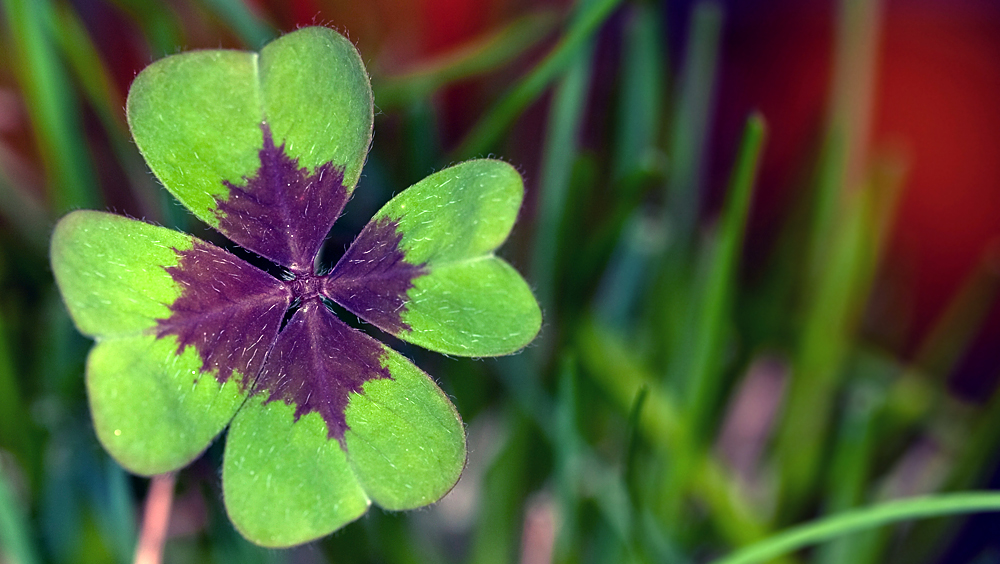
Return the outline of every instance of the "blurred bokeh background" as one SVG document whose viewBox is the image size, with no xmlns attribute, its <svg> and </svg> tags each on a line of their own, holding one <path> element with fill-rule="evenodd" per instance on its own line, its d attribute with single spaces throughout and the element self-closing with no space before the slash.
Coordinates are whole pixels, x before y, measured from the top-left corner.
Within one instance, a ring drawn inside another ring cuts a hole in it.
<svg viewBox="0 0 1000 564">
<path fill-rule="evenodd" d="M 1000 488 L 1000 309 L 995 298 L 1000 284 L 1000 5 L 991 0 L 748 0 L 734 1 L 550 0 L 2 0 L 0 15 L 0 562 L 131 562 L 149 480 L 126 475 L 104 452 L 92 432 L 84 389 L 83 362 L 90 343 L 75 331 L 53 285 L 47 257 L 49 230 L 60 215 L 77 208 L 108 209 L 219 240 L 157 186 L 130 138 L 123 109 L 129 83 L 141 68 L 164 55 L 195 48 L 257 49 L 279 33 L 312 24 L 332 25 L 355 41 L 371 73 L 377 109 L 374 141 L 361 184 L 323 252 L 332 263 L 372 214 L 395 193 L 443 166 L 474 156 L 498 155 L 522 170 L 528 192 L 521 217 L 502 253 L 526 275 L 543 306 L 545 322 L 539 339 L 520 355 L 494 360 L 449 359 L 394 342 L 451 395 L 467 425 L 471 455 L 463 479 L 442 502 L 404 515 L 374 510 L 333 536 L 291 551 L 260 550 L 242 539 L 225 518 L 218 481 L 223 438 L 178 475 L 166 562 L 704 562 L 805 520 L 858 506 L 925 493 Z M 1000 517 L 922 521 L 854 535 L 786 559 L 789 563 L 1000 563 Z"/>
</svg>

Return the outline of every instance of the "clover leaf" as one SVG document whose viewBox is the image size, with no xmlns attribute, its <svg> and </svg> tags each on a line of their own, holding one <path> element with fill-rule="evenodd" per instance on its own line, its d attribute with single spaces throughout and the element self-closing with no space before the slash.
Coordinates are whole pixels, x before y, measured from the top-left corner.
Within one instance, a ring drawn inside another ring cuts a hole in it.
<svg viewBox="0 0 1000 564">
<path fill-rule="evenodd" d="M 133 473 L 148 475 L 175 470 L 194 460 L 228 424 L 222 475 L 224 502 L 234 525 L 249 539 L 265 546 L 292 546 L 327 534 L 363 515 L 372 501 L 389 510 L 416 508 L 436 501 L 456 484 L 466 460 L 464 428 L 455 407 L 429 377 L 405 357 L 336 318 L 328 300 L 402 340 L 448 354 L 472 356 L 506 355 L 527 345 L 540 329 L 540 310 L 529 288 L 513 268 L 493 254 L 510 232 L 524 191 L 519 173 L 501 160 L 472 160 L 438 172 L 399 194 L 377 213 L 330 272 L 317 272 L 317 254 L 357 183 L 372 136 L 373 101 L 368 77 L 354 45 L 333 30 L 314 26 L 283 36 L 256 53 L 218 50 L 181 53 L 155 62 L 137 76 L 128 94 L 127 117 L 139 150 L 163 185 L 192 212 L 235 243 L 285 268 L 288 274 L 280 280 L 220 248 L 192 236 L 97 210 L 71 212 L 58 223 L 52 238 L 51 261 L 57 283 L 79 331 L 97 340 L 87 360 L 87 391 L 97 435 L 110 454 Z"/>
</svg>

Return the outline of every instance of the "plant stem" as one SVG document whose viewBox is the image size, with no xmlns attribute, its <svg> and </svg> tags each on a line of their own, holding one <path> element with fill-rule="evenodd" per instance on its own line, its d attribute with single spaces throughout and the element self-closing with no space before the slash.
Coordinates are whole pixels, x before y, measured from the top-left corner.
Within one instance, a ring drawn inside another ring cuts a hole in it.
<svg viewBox="0 0 1000 564">
<path fill-rule="evenodd" d="M 147 498 L 144 512 L 142 528 L 134 562 L 134 564 L 160 564 L 167 533 L 173 498 L 173 492 L 176 478 L 174 473 L 159 474 L 152 477 L 150 489 Z"/>
</svg>

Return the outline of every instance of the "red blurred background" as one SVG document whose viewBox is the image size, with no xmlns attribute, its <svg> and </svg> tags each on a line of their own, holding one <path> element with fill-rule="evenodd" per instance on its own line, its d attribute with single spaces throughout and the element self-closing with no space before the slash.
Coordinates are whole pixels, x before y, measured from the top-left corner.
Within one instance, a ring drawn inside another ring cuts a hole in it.
<svg viewBox="0 0 1000 564">
<path fill-rule="evenodd" d="M 1000 3 L 984 0 L 887 0 L 883 5 L 870 144 L 872 155 L 901 155 L 907 168 L 877 298 L 889 302 L 872 306 L 890 314 L 867 329 L 871 337 L 905 356 L 912 357 L 966 280 L 986 258 L 991 245 L 1000 245 L 1000 12 Z M 817 149 L 827 107 L 837 3 L 787 0 L 726 1 L 717 111 L 710 166 L 723 181 L 746 114 L 760 108 L 769 123 L 769 134 L 749 240 L 749 255 L 764 252 L 774 243 L 775 227 L 789 208 Z M 254 4 L 284 30 L 321 21 L 349 30 L 364 52 L 377 53 L 384 68 L 394 72 L 446 51 L 534 7 L 567 5 L 562 1 L 488 0 L 424 0 L 402 3 L 386 0 L 370 0 L 362 8 L 347 2 L 257 0 Z M 954 380 L 957 391 L 983 398 L 995 380 L 1000 358 L 1000 308 L 993 309 Z M 457 139 L 487 102 L 460 85 L 441 94 L 437 102 L 445 141 Z M 690 2 L 673 2 L 668 7 L 669 47 L 674 54 L 681 51 Z"/>
<path fill-rule="evenodd" d="M 902 156 L 906 170 L 893 230 L 875 298 L 888 303 L 872 305 L 887 314 L 868 328 L 872 338 L 911 358 L 969 277 L 986 258 L 1000 236 L 1000 3 L 981 0 L 938 2 L 926 0 L 888 0 L 883 6 L 870 141 L 870 160 L 885 154 Z M 772 243 L 776 224 L 789 207 L 808 170 L 801 168 L 816 153 L 828 96 L 836 12 L 833 3 L 766 0 L 729 3 L 724 41 L 714 163 L 721 167 L 733 152 L 743 116 L 752 108 L 759 108 L 768 120 L 770 135 L 760 177 L 759 200 L 752 223 L 749 253 L 753 256 Z M 994 308 L 952 382 L 958 392 L 983 399 L 995 381 L 1000 359 L 1000 309 Z"/>
<path fill-rule="evenodd" d="M 868 330 L 869 338 L 909 358 L 917 354 L 923 340 L 992 245 L 1000 246 L 1000 5 L 992 0 L 887 0 L 883 3 L 870 146 L 872 155 L 901 154 L 907 168 L 887 260 L 879 278 L 879 316 Z M 748 241 L 750 265 L 768 253 L 798 191 L 809 187 L 806 178 L 816 153 L 827 107 L 837 3 L 788 0 L 722 1 L 726 15 L 708 176 L 717 187 L 725 180 L 745 116 L 757 107 L 768 120 L 769 134 Z M 539 7 L 567 8 L 566 0 L 420 0 L 409 2 L 370 0 L 362 5 L 340 0 L 247 0 L 252 10 L 282 31 L 319 22 L 344 30 L 357 42 L 369 65 L 388 73 L 402 72 Z M 142 67 L 165 53 L 153 53 L 123 4 L 98 0 L 77 0 L 72 2 L 111 68 L 114 92 L 123 105 L 129 82 Z M 992 386 L 1000 361 L 1000 308 L 993 309 L 956 378 L 957 390 L 980 397 Z M 495 96 L 472 82 L 450 87 L 436 97 L 441 138 L 446 145 L 455 143 Z M 185 33 L 178 48 L 239 46 L 239 40 L 216 27 L 193 3 L 177 2 L 173 7 Z M 666 3 L 669 52 L 673 60 L 680 59 L 691 1 Z M 0 128 L 10 145 L 26 156 L 34 151 L 24 108 Z M 101 177 L 114 176 L 113 165 L 101 170 Z M 525 139 L 525 146 L 538 147 L 536 139 Z M 605 33 L 622 33 L 613 24 Z M 40 177 L 26 183 L 41 186 Z"/>
<path fill-rule="evenodd" d="M 922 342 L 960 288 L 991 248 L 1000 248 L 1000 10 L 1000 3 L 987 0 L 886 0 L 883 9 L 870 146 L 872 155 L 902 154 L 907 171 L 877 297 L 886 303 L 874 304 L 883 315 L 867 330 L 871 339 L 909 358 L 916 355 Z M 788 212 L 816 154 L 828 100 L 837 3 L 788 0 L 724 1 L 725 19 L 709 176 L 716 185 L 724 182 L 745 116 L 754 108 L 762 110 L 770 131 L 747 246 L 751 262 L 764 256 L 773 245 L 781 218 Z M 489 0 L 370 0 L 362 5 L 340 0 L 248 0 L 249 7 L 282 31 L 319 22 L 347 31 L 369 60 L 385 73 L 401 72 L 449 50 L 532 9 L 543 7 L 565 8 L 569 1 Z M 122 4 L 95 0 L 77 0 L 72 3 L 97 42 L 99 51 L 112 65 L 114 94 L 122 101 L 134 74 L 163 53 L 152 52 Z M 993 309 L 956 378 L 957 389 L 973 397 L 985 394 L 995 379 L 1000 359 L 1000 308 Z M 494 95 L 471 83 L 452 86 L 435 99 L 443 143 L 454 143 L 482 112 Z M 174 7 L 185 31 L 183 49 L 239 45 L 238 40 L 217 28 L 192 4 L 178 1 Z M 668 45 L 674 61 L 682 49 L 690 1 L 667 3 Z M 12 147 L 29 156 L 34 150 L 24 109 L 0 128 Z M 622 33 L 612 25 L 605 33 Z"/>
</svg>

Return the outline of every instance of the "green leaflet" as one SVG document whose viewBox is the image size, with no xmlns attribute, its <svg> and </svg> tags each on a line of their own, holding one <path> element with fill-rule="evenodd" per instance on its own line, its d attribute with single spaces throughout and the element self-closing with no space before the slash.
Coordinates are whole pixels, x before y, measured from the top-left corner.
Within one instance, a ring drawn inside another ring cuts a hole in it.
<svg viewBox="0 0 1000 564">
<path fill-rule="evenodd" d="M 99 339 L 88 359 L 87 388 L 97 435 L 104 446 L 122 465 L 134 473 L 149 475 L 177 469 L 194 460 L 229 421 L 247 395 L 238 386 L 244 375 L 236 375 L 222 385 L 212 375 L 202 373 L 202 360 L 192 347 L 179 356 L 175 338 L 156 339 L 152 331 L 158 319 L 169 316 L 169 306 L 182 292 L 164 268 L 177 265 L 177 251 L 191 249 L 194 237 L 116 215 L 90 211 L 76 211 L 59 221 L 53 234 L 51 256 L 53 272 L 68 309 L 81 332 Z"/>
<path fill-rule="evenodd" d="M 533 339 L 540 329 L 541 313 L 533 294 L 521 276 L 505 262 L 492 254 L 506 239 L 518 214 L 523 196 L 523 184 L 519 173 L 510 165 L 501 161 L 484 159 L 465 162 L 429 176 L 395 197 L 378 212 L 373 220 L 388 218 L 395 220 L 402 237 L 400 244 L 408 263 L 425 266 L 428 273 L 414 280 L 401 320 L 411 327 L 396 335 L 402 339 L 435 351 L 465 356 L 494 356 L 517 351 Z"/>
<path fill-rule="evenodd" d="M 373 118 L 373 98 L 369 80 L 359 53 L 345 37 L 326 27 L 309 27 L 284 36 L 264 47 L 260 56 L 260 78 L 262 87 L 264 116 L 270 125 L 275 138 L 286 142 L 286 152 L 299 160 L 299 165 L 314 168 L 328 161 L 344 167 L 344 185 L 350 189 L 357 183 L 372 138 Z"/>
<path fill-rule="evenodd" d="M 310 170 L 328 161 L 344 169 L 344 184 L 350 191 L 357 182 L 371 138 L 373 115 L 372 97 L 368 77 L 358 53 L 347 39 L 328 28 L 310 27 L 284 36 L 266 46 L 260 54 L 218 50 L 189 52 L 167 57 L 150 65 L 137 76 L 129 92 L 127 116 L 134 137 L 149 166 L 170 192 L 202 220 L 218 228 L 217 199 L 225 200 L 230 192 L 223 182 L 240 184 L 260 167 L 259 152 L 263 145 L 262 122 L 266 121 L 277 144 L 285 143 L 285 152 Z"/>
<path fill-rule="evenodd" d="M 489 254 L 505 241 L 516 219 L 523 196 L 523 183 L 519 173 L 510 165 L 502 161 L 482 159 L 468 161 L 430 175 L 393 198 L 372 219 L 387 217 L 397 220 L 402 237 L 401 245 L 405 251 L 407 261 L 414 264 L 440 265 L 479 257 Z"/>
<path fill-rule="evenodd" d="M 493 356 L 511 353 L 521 349 L 535 337 L 540 329 L 541 313 L 532 293 L 517 271 L 503 260 L 491 255 L 431 267 L 429 274 L 414 280 L 414 288 L 407 292 L 410 300 L 403 318 L 411 327 L 411 332 L 398 335 L 403 339 L 435 351 L 464 356 Z"/>
<path fill-rule="evenodd" d="M 261 403 L 262 398 L 256 397 L 247 402 L 234 419 L 228 433 L 223 465 L 223 492 L 227 511 L 236 528 L 246 537 L 261 545 L 273 547 L 294 546 L 325 535 L 364 515 L 370 503 L 357 481 L 338 442 L 328 439 L 326 425 L 315 411 L 294 422 L 294 407 L 281 402 Z"/>
<path fill-rule="evenodd" d="M 200 219 L 217 228 L 219 221 L 214 213 L 217 198 L 225 199 L 228 193 L 223 181 L 236 183 L 259 168 L 258 152 L 264 143 L 261 130 L 262 113 L 257 74 L 257 54 L 232 51 L 194 51 L 160 59 L 140 72 L 130 88 L 126 111 L 132 134 L 148 165 L 168 190 Z"/>
<path fill-rule="evenodd" d="M 458 413 L 445 395 L 427 375 L 400 354 L 383 346 L 385 353 L 381 363 L 389 369 L 393 379 L 370 380 L 364 384 L 363 394 L 352 396 L 346 414 L 350 429 L 345 436 L 350 461 L 365 491 L 381 507 L 393 510 L 413 509 L 437 501 L 457 483 L 466 461 L 466 450 L 464 429 Z"/>
<path fill-rule="evenodd" d="M 169 315 L 168 307 L 180 294 L 180 289 L 162 267 L 175 266 L 179 260 L 174 249 L 184 250 L 192 248 L 194 238 L 175 231 L 107 213 L 91 211 L 77 211 L 67 215 L 57 224 L 52 237 L 50 258 L 55 278 L 67 306 L 80 332 L 88 336 L 105 338 L 136 335 L 154 326 L 155 320 Z"/>
<path fill-rule="evenodd" d="M 149 335 L 101 340 L 91 351 L 87 365 L 87 388 L 91 412 L 98 438 L 111 455 L 128 470 L 136 474 L 151 475 L 174 470 L 187 465 L 200 455 L 231 419 L 246 397 L 234 378 L 221 385 L 213 376 L 200 373 L 201 357 L 190 347 L 180 355 L 176 354 L 176 342 L 173 338 L 157 339 Z"/>
<path fill-rule="evenodd" d="M 233 421 L 228 435 L 223 470 L 223 487 L 228 513 L 240 532 L 261 545 L 277 547 L 290 546 L 322 537 L 365 514 L 371 500 L 390 510 L 411 509 L 435 502 L 451 489 L 458 480 L 466 459 L 464 428 L 456 410 L 428 376 L 401 355 L 384 346 L 383 365 L 388 368 L 393 378 L 366 381 L 362 394 L 352 393 L 346 414 L 350 427 L 345 436 L 346 452 L 337 440 L 330 439 L 322 418 L 315 411 L 295 420 L 295 408 L 280 401 L 265 403 L 262 395 L 251 398 Z"/>
</svg>

